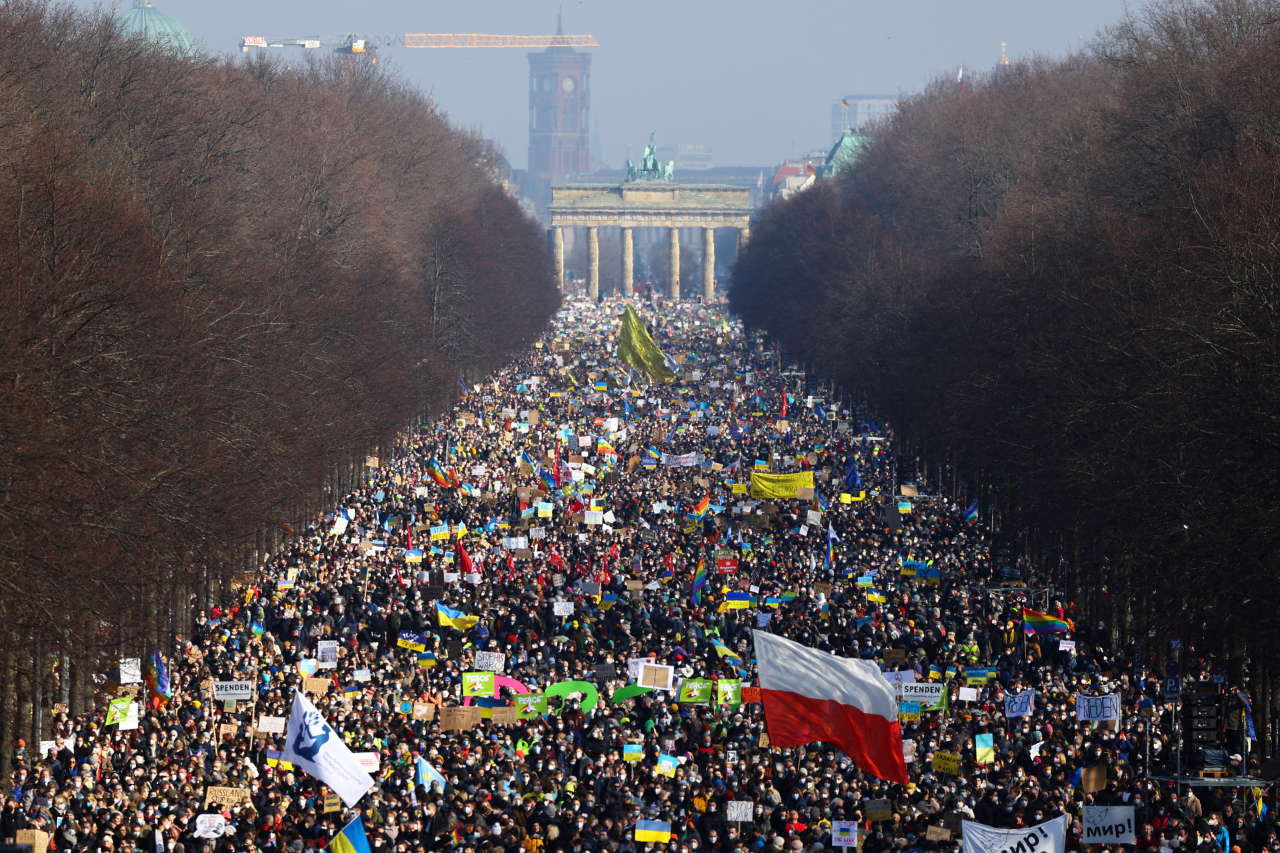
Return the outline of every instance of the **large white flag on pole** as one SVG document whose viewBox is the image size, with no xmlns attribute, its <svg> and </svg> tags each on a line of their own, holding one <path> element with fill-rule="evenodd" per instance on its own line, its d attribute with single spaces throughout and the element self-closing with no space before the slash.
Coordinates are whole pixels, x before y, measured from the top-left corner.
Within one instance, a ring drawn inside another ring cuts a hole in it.
<svg viewBox="0 0 1280 853">
<path fill-rule="evenodd" d="M 1064 853 L 1066 846 L 1066 814 L 1034 826 L 1010 830 L 999 829 L 971 821 L 962 821 L 963 839 L 963 853 Z"/>
<path fill-rule="evenodd" d="M 291 714 L 286 731 L 286 743 L 279 757 L 295 765 L 333 790 L 349 808 L 354 806 L 375 783 L 337 733 L 327 724 L 313 704 L 301 692 L 295 691 Z"/>
</svg>

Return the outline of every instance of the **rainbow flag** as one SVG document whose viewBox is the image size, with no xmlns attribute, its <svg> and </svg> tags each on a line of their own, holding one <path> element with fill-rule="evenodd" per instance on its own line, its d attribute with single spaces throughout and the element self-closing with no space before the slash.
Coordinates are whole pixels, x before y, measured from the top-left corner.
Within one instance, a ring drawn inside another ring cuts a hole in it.
<svg viewBox="0 0 1280 853">
<path fill-rule="evenodd" d="M 599 438 L 597 441 L 597 445 L 596 449 L 597 453 L 604 455 L 612 454 L 613 455 L 618 455 L 616 450 L 611 443 L 603 438 Z"/>
<path fill-rule="evenodd" d="M 1062 619 L 1024 607 L 1023 611 L 1024 631 L 1028 634 L 1065 632 L 1074 630 L 1074 625 L 1072 621 Z"/>
<path fill-rule="evenodd" d="M 975 525 L 979 518 L 979 502 L 975 497 L 966 510 L 964 517 L 964 523 L 968 525 Z"/>
<path fill-rule="evenodd" d="M 158 651 L 153 651 L 144 664 L 143 675 L 148 694 L 148 705 L 153 708 L 158 708 L 165 704 L 172 696 L 171 685 L 167 668 Z"/>
<path fill-rule="evenodd" d="M 450 485 L 448 477 L 444 469 L 438 460 L 431 458 L 427 464 L 427 473 L 436 484 L 440 486 L 447 487 Z"/>
<path fill-rule="evenodd" d="M 688 514 L 688 519 L 701 521 L 707 512 L 710 505 L 709 491 L 704 496 L 692 509 Z"/>
<path fill-rule="evenodd" d="M 698 562 L 697 569 L 693 577 L 691 586 L 690 599 L 693 606 L 700 606 L 702 591 L 705 587 L 707 583 L 707 576 L 705 563 L 705 559 L 700 557 Z"/>
</svg>

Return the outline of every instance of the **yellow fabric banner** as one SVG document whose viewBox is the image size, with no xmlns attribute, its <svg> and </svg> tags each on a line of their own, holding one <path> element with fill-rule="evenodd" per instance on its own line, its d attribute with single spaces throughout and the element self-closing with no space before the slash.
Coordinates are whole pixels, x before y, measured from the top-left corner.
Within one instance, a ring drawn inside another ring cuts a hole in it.
<svg viewBox="0 0 1280 853">
<path fill-rule="evenodd" d="M 750 496 L 756 499 L 796 499 L 799 489 L 814 489 L 813 471 L 787 474 L 772 474 L 752 470 L 750 484 Z"/>
<path fill-rule="evenodd" d="M 628 305 L 622 318 L 622 325 L 617 354 L 619 359 L 630 366 L 645 373 L 653 382 L 668 383 L 674 381 L 675 375 L 666 365 L 666 358 L 633 308 Z"/>
</svg>

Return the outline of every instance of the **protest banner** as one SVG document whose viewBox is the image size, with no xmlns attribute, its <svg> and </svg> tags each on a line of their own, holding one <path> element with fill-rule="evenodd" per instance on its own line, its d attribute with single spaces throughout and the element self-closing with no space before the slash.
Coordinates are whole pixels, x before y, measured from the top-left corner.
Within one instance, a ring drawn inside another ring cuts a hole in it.
<svg viewBox="0 0 1280 853">
<path fill-rule="evenodd" d="M 1015 849 L 1029 853 L 1066 853 L 1066 839 L 1067 816 L 1063 815 L 1034 826 L 1009 830 L 999 829 L 968 820 L 963 820 L 963 853 L 1009 853 Z"/>
<path fill-rule="evenodd" d="M 1120 694 L 1106 694 L 1098 696 L 1088 696 L 1081 694 L 1076 694 L 1076 709 L 1077 719 L 1082 722 L 1089 722 L 1120 721 Z"/>
<path fill-rule="evenodd" d="M 1135 806 L 1099 806 L 1085 805 L 1084 809 L 1083 832 L 1082 841 L 1086 844 L 1136 844 L 1136 837 L 1134 823 Z"/>
<path fill-rule="evenodd" d="M 1005 701 L 1005 713 L 1007 718 L 1011 719 L 1030 715 L 1034 710 L 1034 702 L 1036 693 L 1035 689 L 1028 689 L 1015 694 L 1006 694 Z"/>
</svg>

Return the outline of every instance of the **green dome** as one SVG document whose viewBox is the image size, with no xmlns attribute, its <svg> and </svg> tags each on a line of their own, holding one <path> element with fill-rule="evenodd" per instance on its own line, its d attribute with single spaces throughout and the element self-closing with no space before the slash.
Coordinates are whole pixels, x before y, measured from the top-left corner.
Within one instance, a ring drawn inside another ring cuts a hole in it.
<svg viewBox="0 0 1280 853">
<path fill-rule="evenodd" d="M 193 54 L 197 52 L 195 41 L 188 30 L 173 17 L 157 9 L 150 0 L 135 0 L 134 6 L 120 15 L 119 19 L 123 32 L 127 35 L 140 37 L 147 41 L 181 54 Z"/>
</svg>

